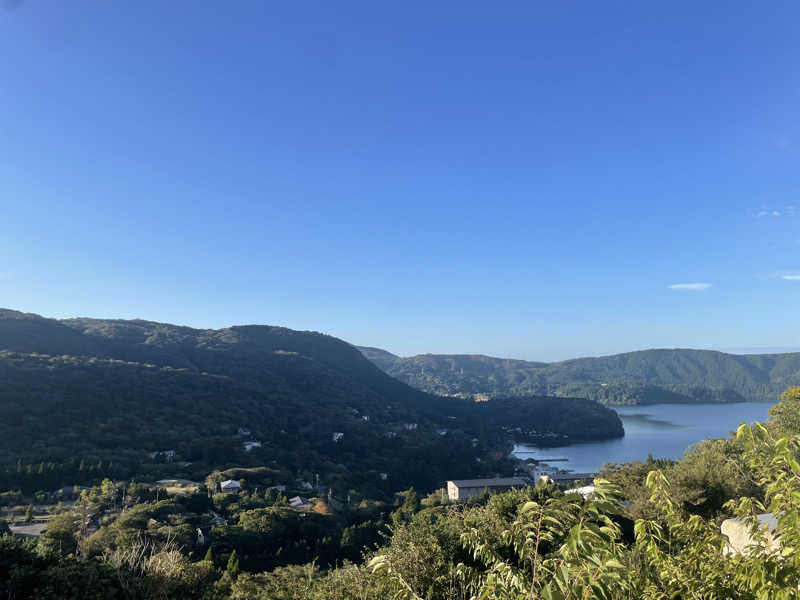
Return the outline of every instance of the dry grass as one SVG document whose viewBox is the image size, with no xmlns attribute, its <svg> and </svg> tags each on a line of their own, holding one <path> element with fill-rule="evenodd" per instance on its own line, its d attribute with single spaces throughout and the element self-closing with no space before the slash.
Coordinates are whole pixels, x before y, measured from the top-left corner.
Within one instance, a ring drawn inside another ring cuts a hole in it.
<svg viewBox="0 0 800 600">
<path fill-rule="evenodd" d="M 166 490 L 167 493 L 172 495 L 177 494 L 190 494 L 195 492 L 201 484 L 199 482 L 183 479 L 167 479 L 156 482 L 158 486 Z"/>
</svg>

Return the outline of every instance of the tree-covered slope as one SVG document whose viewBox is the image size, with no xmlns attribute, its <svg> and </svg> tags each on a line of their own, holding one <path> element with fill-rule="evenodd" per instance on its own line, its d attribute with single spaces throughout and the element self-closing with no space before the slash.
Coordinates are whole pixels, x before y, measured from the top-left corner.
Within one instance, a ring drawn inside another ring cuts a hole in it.
<svg viewBox="0 0 800 600">
<path fill-rule="evenodd" d="M 437 401 L 429 394 L 410 388 L 387 375 L 368 361 L 350 344 L 327 335 L 268 326 L 238 326 L 217 330 L 204 330 L 139 320 L 68 319 L 60 321 L 3 309 L 0 313 L 0 349 L 20 353 L 36 353 L 54 356 L 83 356 L 182 369 L 192 372 L 227 376 L 241 383 L 270 388 L 286 388 L 316 397 L 327 395 L 331 404 L 346 402 L 348 406 L 356 406 L 360 397 L 369 396 L 438 414 Z"/>
<path fill-rule="evenodd" d="M 584 400 L 541 397 L 482 403 L 421 392 L 385 374 L 347 342 L 326 335 L 268 326 L 240 326 L 217 330 L 201 330 L 146 321 L 72 319 L 60 321 L 4 310 L 0 314 L 0 465 L 63 463 L 76 457 L 126 468 L 121 475 L 135 474 L 151 452 L 171 450 L 198 469 L 238 464 L 269 464 L 296 473 L 347 474 L 348 485 L 375 484 L 380 472 L 393 472 L 392 481 L 379 485 L 432 487 L 456 471 L 462 477 L 478 474 L 484 467 L 475 459 L 491 445 L 501 444 L 509 427 L 551 432 L 572 440 L 598 439 L 622 435 L 621 423 L 613 411 L 599 411 Z M 250 439 L 262 445 L 246 453 L 242 443 Z M 334 431 L 345 434 L 339 442 L 332 439 Z M 249 429 L 249 434 L 237 435 L 239 428 Z M 480 448 L 471 440 L 480 437 Z"/>
<path fill-rule="evenodd" d="M 497 358 L 478 355 L 422 355 L 389 359 L 390 353 L 378 354 L 377 349 L 363 349 L 364 354 L 389 374 L 419 389 L 443 395 L 474 396 L 478 395 L 495 396 L 537 394 L 586 397 L 608 404 L 630 404 L 668 402 L 725 402 L 747 400 L 774 400 L 785 387 L 800 384 L 800 353 L 757 355 L 735 355 L 705 350 L 673 349 L 646 350 L 604 357 L 575 359 L 556 363 L 542 363 Z"/>
</svg>

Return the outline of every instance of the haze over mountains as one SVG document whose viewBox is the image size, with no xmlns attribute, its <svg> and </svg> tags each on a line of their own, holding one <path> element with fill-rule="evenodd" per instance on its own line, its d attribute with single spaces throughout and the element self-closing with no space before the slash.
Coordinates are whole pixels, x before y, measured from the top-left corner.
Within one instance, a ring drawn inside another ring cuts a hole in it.
<svg viewBox="0 0 800 600">
<path fill-rule="evenodd" d="M 478 355 L 441 355 L 427 354 L 408 357 L 400 357 L 378 348 L 360 347 L 362 353 L 388 374 L 416 388 L 438 394 L 469 397 L 537 394 L 584 397 L 608 404 L 636 404 L 700 402 L 772 401 L 787 387 L 800 384 L 800 353 L 738 355 L 706 350 L 676 349 L 654 349 L 600 357 L 582 358 L 552 363 L 533 362 Z"/>
</svg>

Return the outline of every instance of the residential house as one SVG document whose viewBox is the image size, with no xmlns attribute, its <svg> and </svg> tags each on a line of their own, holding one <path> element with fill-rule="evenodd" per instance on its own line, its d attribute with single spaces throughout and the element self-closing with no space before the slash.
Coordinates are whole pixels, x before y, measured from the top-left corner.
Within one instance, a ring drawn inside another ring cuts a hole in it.
<svg viewBox="0 0 800 600">
<path fill-rule="evenodd" d="M 289 506 L 296 509 L 303 509 L 310 508 L 311 504 L 308 499 L 300 496 L 296 496 L 288 499 Z"/>
<path fill-rule="evenodd" d="M 163 450 L 161 451 L 157 451 L 149 452 L 148 455 L 150 458 L 155 459 L 161 455 L 165 458 L 166 462 L 171 463 L 177 453 L 173 450 Z"/>
<path fill-rule="evenodd" d="M 343 438 L 344 434 L 343 432 L 333 432 L 332 435 L 332 440 L 333 442 L 337 442 Z"/>
<path fill-rule="evenodd" d="M 241 485 L 238 481 L 234 480 L 227 480 L 220 483 L 220 491 L 227 493 L 237 493 L 241 491 Z"/>
</svg>

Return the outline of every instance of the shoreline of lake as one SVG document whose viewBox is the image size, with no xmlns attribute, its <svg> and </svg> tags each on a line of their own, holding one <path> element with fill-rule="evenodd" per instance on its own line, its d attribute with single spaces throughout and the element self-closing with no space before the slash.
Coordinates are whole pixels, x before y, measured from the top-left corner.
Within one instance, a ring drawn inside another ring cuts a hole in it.
<svg viewBox="0 0 800 600">
<path fill-rule="evenodd" d="M 646 459 L 649 454 L 656 458 L 680 459 L 688 447 L 703 440 L 727 437 L 743 422 L 765 421 L 768 416 L 768 410 L 775 402 L 739 402 L 733 403 L 683 404 L 655 404 L 613 407 L 622 419 L 626 434 L 621 438 L 592 442 L 585 442 L 555 446 L 542 446 L 515 443 L 511 455 L 520 460 L 531 458 L 544 462 L 548 459 L 558 463 L 559 468 L 575 472 L 598 472 L 606 462 L 622 463 Z"/>
</svg>

